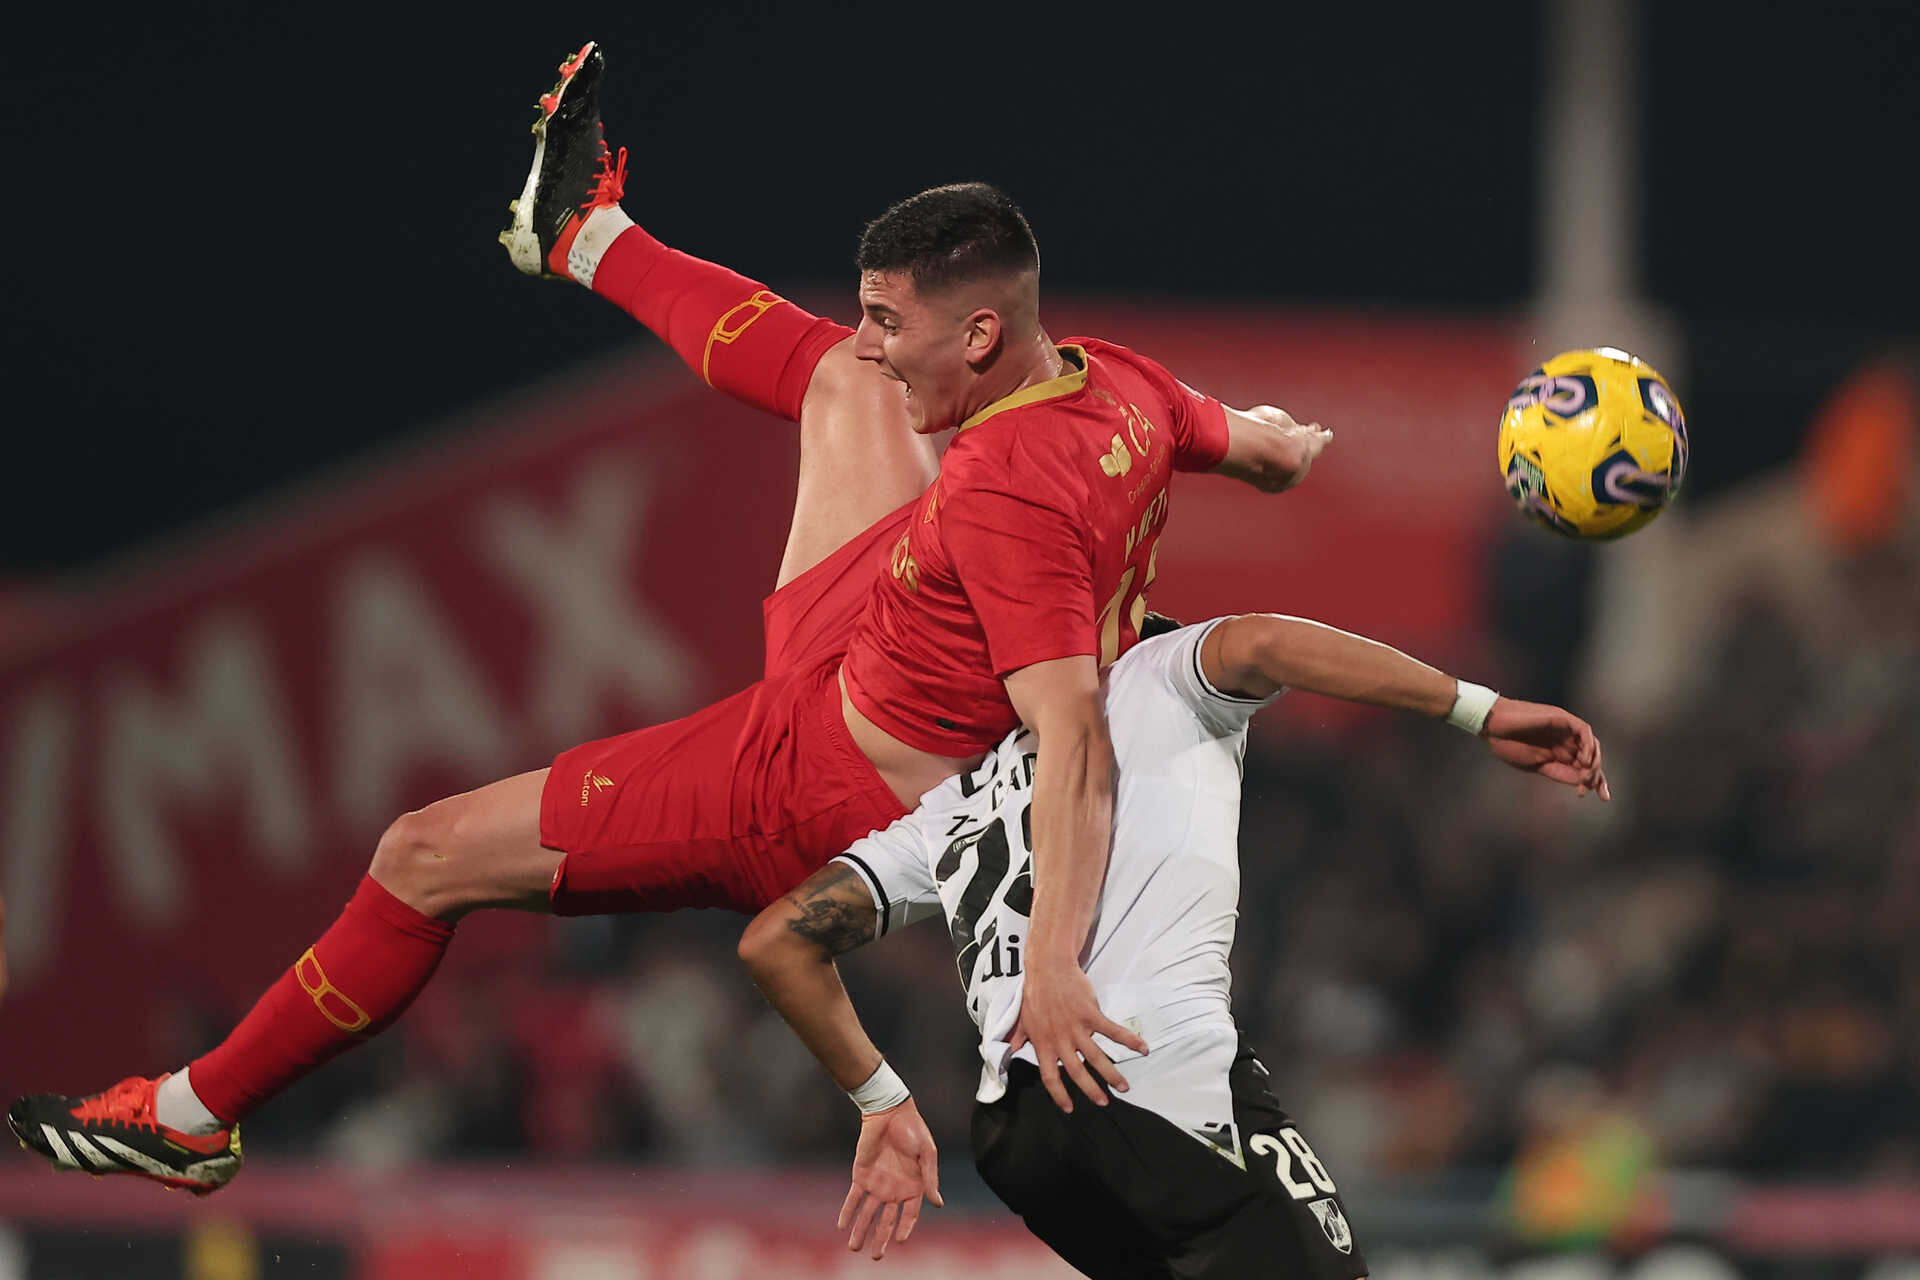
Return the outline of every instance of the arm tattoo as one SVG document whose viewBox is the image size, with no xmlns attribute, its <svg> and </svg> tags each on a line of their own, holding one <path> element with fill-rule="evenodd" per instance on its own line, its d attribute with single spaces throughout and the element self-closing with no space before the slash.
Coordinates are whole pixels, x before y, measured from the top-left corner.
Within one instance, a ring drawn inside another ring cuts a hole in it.
<svg viewBox="0 0 1920 1280">
<path fill-rule="evenodd" d="M 798 915 L 786 921 L 789 930 L 826 950 L 831 955 L 840 955 L 872 940 L 876 933 L 877 918 L 865 885 L 854 871 L 842 862 L 827 865 L 787 896 L 786 900 L 798 910 Z"/>
</svg>

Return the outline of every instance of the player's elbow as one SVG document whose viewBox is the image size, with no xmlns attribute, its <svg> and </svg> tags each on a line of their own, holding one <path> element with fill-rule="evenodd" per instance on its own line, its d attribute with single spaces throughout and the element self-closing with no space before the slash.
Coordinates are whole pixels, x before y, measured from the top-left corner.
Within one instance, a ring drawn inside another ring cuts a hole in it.
<svg viewBox="0 0 1920 1280">
<path fill-rule="evenodd" d="M 779 968 L 784 959 L 790 962 L 795 945 L 801 940 L 786 926 L 786 899 L 782 899 L 756 916 L 742 933 L 737 948 L 738 957 L 756 979 Z"/>
<path fill-rule="evenodd" d="M 1097 690 L 1090 693 L 1056 699 L 1030 722 L 1038 735 L 1040 753 L 1064 764 L 1092 767 L 1105 761 L 1110 764 L 1111 748 L 1103 701 Z"/>
<path fill-rule="evenodd" d="M 1106 741 L 1105 704 L 1097 665 L 1091 654 L 1040 662 L 1012 673 L 1006 679 L 1006 688 L 1018 716 L 1039 735 L 1042 752 L 1057 755 L 1079 750 L 1085 743 Z"/>
<path fill-rule="evenodd" d="M 1248 614 L 1229 619 L 1218 627 L 1217 672 L 1222 692 L 1255 697 L 1268 697 L 1295 682 L 1297 634 L 1295 620 L 1269 614 Z"/>
<path fill-rule="evenodd" d="M 1111 805 L 1114 787 L 1115 754 L 1103 712 L 1097 705 L 1092 715 L 1057 718 L 1048 729 L 1039 729 L 1036 791 L 1067 798 L 1074 809 L 1086 804 Z"/>
<path fill-rule="evenodd" d="M 1256 615 L 1247 619 L 1252 629 L 1251 643 L 1241 664 L 1242 687 L 1262 682 L 1283 687 L 1293 682 L 1293 661 L 1297 648 L 1297 641 L 1287 619 L 1270 615 Z"/>
</svg>

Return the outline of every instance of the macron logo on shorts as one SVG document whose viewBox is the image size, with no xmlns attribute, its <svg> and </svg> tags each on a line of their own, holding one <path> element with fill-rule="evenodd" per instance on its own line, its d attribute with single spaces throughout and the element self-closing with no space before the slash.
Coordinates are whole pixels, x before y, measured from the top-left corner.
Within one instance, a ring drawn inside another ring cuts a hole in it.
<svg viewBox="0 0 1920 1280">
<path fill-rule="evenodd" d="M 609 788 L 614 785 L 611 779 L 605 776 L 590 770 L 583 776 L 580 804 L 585 808 L 596 791 Z"/>
</svg>

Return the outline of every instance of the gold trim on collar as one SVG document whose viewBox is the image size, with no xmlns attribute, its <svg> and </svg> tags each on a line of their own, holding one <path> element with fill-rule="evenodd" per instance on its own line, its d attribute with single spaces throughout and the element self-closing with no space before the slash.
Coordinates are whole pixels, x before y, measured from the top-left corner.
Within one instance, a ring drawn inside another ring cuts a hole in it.
<svg viewBox="0 0 1920 1280">
<path fill-rule="evenodd" d="M 1090 362 L 1085 349 L 1077 345 L 1063 345 L 1056 348 L 1070 367 L 1070 371 L 1059 376 L 1024 388 L 985 407 L 962 422 L 957 430 L 965 431 L 1002 412 L 1047 400 L 1074 394 L 1083 389 L 1087 381 Z"/>
</svg>

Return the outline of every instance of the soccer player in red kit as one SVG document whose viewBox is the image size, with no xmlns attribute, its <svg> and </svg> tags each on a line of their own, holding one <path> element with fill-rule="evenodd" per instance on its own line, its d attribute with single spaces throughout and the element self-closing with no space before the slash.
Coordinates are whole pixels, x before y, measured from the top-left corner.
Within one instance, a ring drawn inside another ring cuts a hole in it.
<svg viewBox="0 0 1920 1280">
<path fill-rule="evenodd" d="M 665 248 L 620 209 L 624 169 L 605 149 L 596 100 L 602 58 L 591 44 L 562 66 L 562 82 L 542 102 L 535 162 L 505 241 L 521 268 L 573 278 L 630 310 L 718 389 L 802 423 L 802 480 L 778 588 L 766 603 L 767 676 L 749 689 L 681 720 L 577 747 L 538 769 L 404 815 L 389 828 L 348 907 L 211 1053 L 160 1079 L 134 1077 L 93 1096 L 34 1095 L 14 1103 L 8 1119 L 19 1140 L 63 1167 L 138 1175 L 203 1192 L 223 1185 L 240 1167 L 239 1119 L 309 1070 L 394 1021 L 431 977 L 461 915 L 488 906 L 574 914 L 719 906 L 754 914 L 860 837 L 903 816 L 922 792 L 968 767 L 1019 721 L 1040 735 L 1033 815 L 1037 890 L 1021 1024 L 1051 1079 L 1063 1068 L 1089 1096 L 1104 1098 L 1087 1069 L 1115 1078 L 1092 1033 L 1141 1049 L 1137 1036 L 1102 1016 L 1077 961 L 1106 862 L 1112 769 L 1098 671 L 1136 640 L 1174 468 L 1219 470 L 1274 491 L 1299 480 L 1328 437 L 1271 409 L 1242 415 L 1186 388 L 1152 360 L 1090 338 L 1055 346 L 1039 324 L 1037 248 L 1023 216 L 1002 193 L 978 183 L 933 189 L 895 205 L 867 228 L 860 247 L 862 321 L 857 332 L 809 315 L 749 280 Z M 958 428 L 935 477 L 926 434 Z"/>
</svg>

